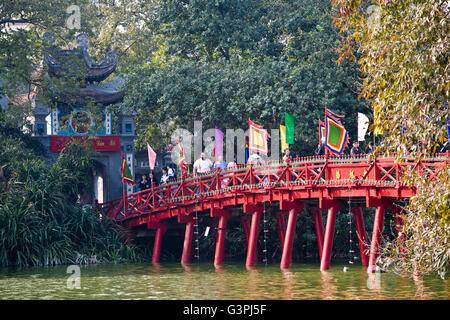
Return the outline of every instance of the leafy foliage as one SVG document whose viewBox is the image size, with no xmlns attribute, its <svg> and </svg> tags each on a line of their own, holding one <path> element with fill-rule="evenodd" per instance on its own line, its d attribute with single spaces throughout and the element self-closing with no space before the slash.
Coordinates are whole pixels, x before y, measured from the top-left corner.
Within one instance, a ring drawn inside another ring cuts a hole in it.
<svg viewBox="0 0 450 320">
<path fill-rule="evenodd" d="M 346 58 L 355 59 L 355 49 L 360 55 L 359 62 L 364 73 L 364 81 L 361 96 L 371 100 L 374 113 L 374 129 L 385 135 L 380 149 L 387 152 L 412 152 L 418 156 L 425 153 L 446 150 L 444 143 L 448 144 L 447 129 L 449 90 L 449 33 L 448 7 L 445 1 L 422 0 L 416 1 L 406 0 L 388 1 L 382 0 L 360 1 L 334 0 L 334 5 L 340 10 L 334 21 L 343 34 L 342 46 L 339 50 L 341 63 Z M 417 186 L 418 195 L 405 209 L 405 223 L 403 235 L 407 237 L 405 248 L 401 248 L 404 242 L 398 240 L 387 244 L 386 255 L 381 257 L 385 266 L 392 266 L 397 270 L 417 274 L 437 272 L 444 276 L 448 270 L 449 204 L 448 191 L 450 187 L 449 178 L 450 170 L 447 166 L 441 171 L 437 182 L 430 182 L 427 175 L 408 177 L 408 183 Z"/>
<path fill-rule="evenodd" d="M 0 166 L 2 170 L 0 178 L 0 266 L 52 265 L 56 264 L 134 261 L 143 257 L 137 254 L 135 246 L 127 246 L 121 235 L 123 231 L 107 219 L 99 217 L 92 209 L 84 208 L 76 201 L 80 192 L 90 186 L 89 174 L 92 162 L 92 154 L 85 146 L 78 144 L 68 145 L 59 158 L 56 164 L 52 166 L 47 163 L 45 158 L 36 154 L 32 148 L 41 150 L 35 146 L 36 142 L 13 129 L 0 125 L 2 132 L 0 136 Z"/>
<path fill-rule="evenodd" d="M 144 146 L 146 142 L 160 146 L 168 145 L 171 131 L 180 126 L 192 131 L 194 120 L 203 121 L 203 128 L 247 128 L 249 117 L 268 128 L 277 128 L 282 123 L 285 110 L 298 118 L 296 125 L 296 142 L 292 149 L 301 154 L 312 154 L 317 144 L 317 119 L 322 116 L 325 107 L 349 116 L 343 123 L 353 135 L 356 129 L 356 122 L 353 116 L 357 111 L 366 112 L 366 104 L 356 98 L 358 69 L 354 63 L 348 62 L 338 66 L 334 63 L 338 56 L 334 52 L 339 43 L 337 30 L 331 24 L 332 10 L 328 1 L 230 1 L 213 2 L 203 1 L 164 1 L 157 7 L 148 23 L 151 28 L 164 44 L 161 59 L 149 61 L 128 74 L 127 93 L 123 106 L 139 111 L 137 119 L 138 148 Z M 162 127 L 163 135 L 154 134 L 156 126 Z"/>
</svg>

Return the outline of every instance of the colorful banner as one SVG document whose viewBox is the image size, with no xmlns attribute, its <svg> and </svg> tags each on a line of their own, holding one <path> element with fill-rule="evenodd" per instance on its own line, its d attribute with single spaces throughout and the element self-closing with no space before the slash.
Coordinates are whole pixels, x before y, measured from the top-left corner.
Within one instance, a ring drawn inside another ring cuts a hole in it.
<svg viewBox="0 0 450 320">
<path fill-rule="evenodd" d="M 357 121 L 358 125 L 358 141 L 363 141 L 365 140 L 365 136 L 369 126 L 369 121 L 368 117 L 364 114 L 362 113 L 358 113 Z"/>
<path fill-rule="evenodd" d="M 286 143 L 290 144 L 294 144 L 295 142 L 294 127 L 295 129 L 295 116 L 292 115 L 286 112 L 285 115 L 286 136 Z"/>
<path fill-rule="evenodd" d="M 65 146 L 69 141 L 84 141 L 87 139 L 93 143 L 93 149 L 100 152 L 113 151 L 121 151 L 120 144 L 120 136 L 61 136 L 54 135 L 56 136 L 51 136 L 50 144 L 50 148 L 51 152 L 60 152 Z"/>
<path fill-rule="evenodd" d="M 326 135 L 326 132 L 325 123 L 323 122 L 319 119 L 319 142 L 321 142 L 323 137 L 324 139 Z"/>
<path fill-rule="evenodd" d="M 259 153 L 267 155 L 268 153 L 268 146 L 267 139 L 269 135 L 266 130 L 261 127 L 263 126 L 260 126 L 254 123 L 249 119 L 249 151 L 252 152 L 259 152 Z"/>
<path fill-rule="evenodd" d="M 247 140 L 246 139 L 245 148 L 245 163 L 249 162 L 248 161 L 249 155 L 249 145 Z"/>
<path fill-rule="evenodd" d="M 221 130 L 216 127 L 215 130 L 215 150 L 214 148 L 215 161 L 218 159 L 215 159 L 219 156 L 223 156 L 223 144 L 224 134 Z"/>
<path fill-rule="evenodd" d="M 325 115 L 329 115 L 334 118 L 343 118 L 344 116 L 345 115 L 340 115 L 335 113 L 329 109 L 327 108 L 325 108 Z"/>
<path fill-rule="evenodd" d="M 188 165 L 185 160 L 185 155 L 184 150 L 182 144 L 181 137 L 179 137 L 178 142 L 179 157 L 178 164 L 180 166 L 181 172 L 183 177 L 188 174 Z"/>
<path fill-rule="evenodd" d="M 376 104 L 373 108 L 374 112 L 374 135 L 380 135 L 384 134 L 384 131 L 380 119 L 379 121 L 381 110 L 381 108 L 377 105 Z"/>
<path fill-rule="evenodd" d="M 280 134 L 281 148 L 281 152 L 284 153 L 284 150 L 287 148 L 289 148 L 289 144 L 286 143 L 286 127 L 282 125 L 280 125 Z"/>
<path fill-rule="evenodd" d="M 325 146 L 332 152 L 336 153 L 340 155 L 343 151 L 348 141 L 348 132 L 340 122 L 332 117 L 327 113 L 325 117 L 326 135 Z"/>
<path fill-rule="evenodd" d="M 122 153 L 122 164 L 121 168 L 122 178 L 123 183 L 130 184 L 135 184 L 131 171 L 128 166 L 124 157 L 123 151 Z"/>
<path fill-rule="evenodd" d="M 148 153 L 149 165 L 151 170 L 154 170 L 155 165 L 156 161 L 157 154 L 154 151 L 147 142 Z"/>
</svg>

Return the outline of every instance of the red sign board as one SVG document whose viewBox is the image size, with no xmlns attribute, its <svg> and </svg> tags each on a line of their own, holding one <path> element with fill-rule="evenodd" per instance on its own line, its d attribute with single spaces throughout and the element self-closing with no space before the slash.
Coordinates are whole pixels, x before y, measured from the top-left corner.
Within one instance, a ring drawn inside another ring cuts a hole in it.
<svg viewBox="0 0 450 320">
<path fill-rule="evenodd" d="M 90 136 L 86 137 L 82 136 L 51 136 L 51 152 L 60 152 L 65 146 L 67 142 L 75 140 L 79 141 L 83 141 L 87 140 L 93 142 L 93 149 L 97 151 L 121 151 L 120 144 L 120 136 Z"/>
</svg>

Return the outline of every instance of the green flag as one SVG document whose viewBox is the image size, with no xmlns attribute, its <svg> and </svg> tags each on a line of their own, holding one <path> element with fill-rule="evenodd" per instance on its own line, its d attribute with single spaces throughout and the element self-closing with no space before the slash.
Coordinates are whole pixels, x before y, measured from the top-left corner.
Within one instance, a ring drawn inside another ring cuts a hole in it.
<svg viewBox="0 0 450 320">
<path fill-rule="evenodd" d="M 286 112 L 285 115 L 286 136 L 286 143 L 290 144 L 294 144 L 294 133 L 295 121 L 295 117 L 292 115 Z"/>
</svg>

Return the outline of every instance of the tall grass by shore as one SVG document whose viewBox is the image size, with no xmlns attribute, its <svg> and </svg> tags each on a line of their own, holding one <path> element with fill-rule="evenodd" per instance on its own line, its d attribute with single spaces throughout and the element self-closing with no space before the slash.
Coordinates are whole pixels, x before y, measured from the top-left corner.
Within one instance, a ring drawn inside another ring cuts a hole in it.
<svg viewBox="0 0 450 320">
<path fill-rule="evenodd" d="M 91 208 L 83 208 L 77 200 L 83 190 L 88 190 L 92 184 L 93 153 L 83 144 L 75 143 L 68 145 L 55 164 L 50 164 L 44 153 L 42 146 L 28 136 L 0 121 L 0 205 L 0 266 L 37 266 L 79 263 L 132 262 L 141 260 L 142 256 L 134 246 L 126 245 L 118 226 L 105 218 L 101 218 Z"/>
</svg>

